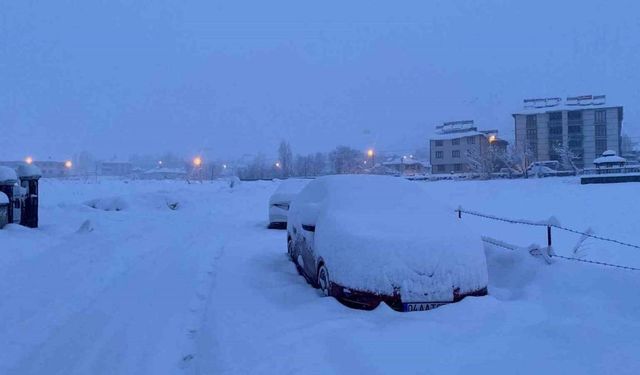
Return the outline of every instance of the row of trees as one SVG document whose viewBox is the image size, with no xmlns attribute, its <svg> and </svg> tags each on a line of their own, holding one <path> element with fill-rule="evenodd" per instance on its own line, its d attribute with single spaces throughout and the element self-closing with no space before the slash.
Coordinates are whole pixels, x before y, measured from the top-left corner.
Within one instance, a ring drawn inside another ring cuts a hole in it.
<svg viewBox="0 0 640 375">
<path fill-rule="evenodd" d="M 282 141 L 278 148 L 278 159 L 274 162 L 270 162 L 264 154 L 259 154 L 252 159 L 246 166 L 240 168 L 236 171 L 239 177 L 245 179 L 262 179 L 296 177 L 309 177 L 330 174 L 360 173 L 364 169 L 366 156 L 362 151 L 345 146 L 339 146 L 327 154 L 320 152 L 308 154 L 293 154 L 292 148 L 288 142 Z"/>
</svg>

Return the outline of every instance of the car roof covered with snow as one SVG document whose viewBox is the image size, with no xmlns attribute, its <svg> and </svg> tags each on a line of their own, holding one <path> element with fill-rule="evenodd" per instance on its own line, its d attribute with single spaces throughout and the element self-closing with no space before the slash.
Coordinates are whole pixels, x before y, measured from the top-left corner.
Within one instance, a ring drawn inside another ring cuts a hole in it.
<svg viewBox="0 0 640 375">
<path fill-rule="evenodd" d="M 282 181 L 275 190 L 270 199 L 271 204 L 276 201 L 283 202 L 289 202 L 309 183 L 310 179 L 301 179 L 291 178 Z"/>
<path fill-rule="evenodd" d="M 4 192 L 0 192 L 0 205 L 4 205 L 9 204 L 9 199 L 5 193 Z"/>
<path fill-rule="evenodd" d="M 406 290 L 424 290 L 425 285 L 436 294 L 441 293 L 442 299 L 451 294 L 451 286 L 456 285 L 463 286 L 464 291 L 476 290 L 487 285 L 486 262 L 479 235 L 473 232 L 457 219 L 453 207 L 449 207 L 430 195 L 426 185 L 396 177 L 364 175 L 323 176 L 312 182 L 294 199 L 289 216 L 289 224 L 294 226 L 296 221 L 310 220 L 305 206 L 317 206 L 315 241 L 317 250 L 327 263 L 333 280 L 343 285 L 351 285 L 360 289 L 380 293 L 393 293 L 393 285 Z M 411 288 L 411 283 L 420 284 L 421 288 Z"/>
</svg>

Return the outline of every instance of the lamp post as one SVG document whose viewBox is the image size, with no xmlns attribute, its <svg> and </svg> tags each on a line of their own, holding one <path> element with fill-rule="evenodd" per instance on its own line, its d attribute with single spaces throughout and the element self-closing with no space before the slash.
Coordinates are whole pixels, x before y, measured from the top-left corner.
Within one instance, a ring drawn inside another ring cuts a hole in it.
<svg viewBox="0 0 640 375">
<path fill-rule="evenodd" d="M 371 161 L 371 166 L 372 168 L 375 167 L 375 151 L 371 148 L 367 150 L 367 156 Z"/>
<path fill-rule="evenodd" d="M 203 162 L 203 161 L 201 157 L 199 156 L 195 156 L 192 161 L 194 168 L 194 174 L 198 175 L 201 183 L 202 181 L 201 167 Z"/>
<path fill-rule="evenodd" d="M 27 156 L 25 159 L 25 162 L 28 164 L 32 164 L 33 162 L 33 158 L 31 156 Z"/>
</svg>

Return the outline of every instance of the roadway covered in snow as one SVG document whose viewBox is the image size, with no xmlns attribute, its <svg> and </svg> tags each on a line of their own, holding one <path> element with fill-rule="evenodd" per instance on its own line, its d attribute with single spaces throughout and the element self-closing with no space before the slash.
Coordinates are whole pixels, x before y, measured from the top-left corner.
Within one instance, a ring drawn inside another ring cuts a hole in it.
<svg viewBox="0 0 640 375">
<path fill-rule="evenodd" d="M 345 373 L 349 372 L 390 373 L 494 372 L 499 373 L 603 373 L 634 374 L 640 372 L 640 300 L 634 296 L 640 284 L 640 273 L 560 260 L 550 265 L 524 251 L 514 251 L 486 246 L 489 274 L 489 296 L 469 299 L 424 313 L 397 313 L 383 305 L 371 312 L 352 310 L 310 288 L 286 259 L 285 231 L 266 230 L 268 198 L 278 185 L 274 182 L 241 183 L 232 189 L 224 182 L 197 184 L 149 181 L 103 181 L 91 184 L 74 181 L 43 180 L 41 187 L 41 228 L 33 230 L 11 225 L 0 231 L 0 374 L 94 374 Z M 555 217 L 561 225 L 633 243 L 640 243 L 637 228 L 640 206 L 636 184 L 580 185 L 576 178 L 498 181 L 416 182 L 453 210 L 458 207 L 491 215 L 540 221 Z M 640 250 L 587 239 L 574 254 L 579 235 L 553 231 L 554 248 L 559 254 L 640 267 Z M 521 246 L 546 243 L 545 228 L 509 224 L 463 215 L 466 224 L 484 235 Z"/>
</svg>

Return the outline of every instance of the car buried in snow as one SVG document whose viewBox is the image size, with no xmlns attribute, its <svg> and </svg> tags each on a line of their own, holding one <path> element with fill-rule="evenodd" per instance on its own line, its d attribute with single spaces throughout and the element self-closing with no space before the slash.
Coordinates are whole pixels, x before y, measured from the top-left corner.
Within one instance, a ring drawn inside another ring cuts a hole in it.
<svg viewBox="0 0 640 375">
<path fill-rule="evenodd" d="M 457 218 L 453 211 L 430 197 L 425 186 L 397 177 L 361 175 L 324 176 L 311 182 L 292 201 L 288 216 L 287 239 L 288 256 L 300 274 L 324 295 L 333 297 L 349 307 L 371 310 L 383 302 L 396 311 L 423 311 L 461 300 L 468 296 L 482 296 L 487 294 L 488 278 L 486 260 L 480 238 L 472 232 Z"/>
<path fill-rule="evenodd" d="M 288 179 L 283 181 L 282 181 L 269 200 L 269 229 L 286 229 L 287 223 L 287 217 L 291 200 L 305 187 L 309 180 L 303 179 Z"/>
</svg>

